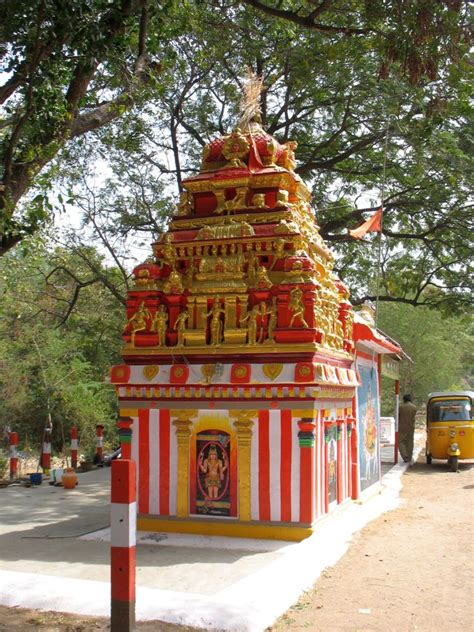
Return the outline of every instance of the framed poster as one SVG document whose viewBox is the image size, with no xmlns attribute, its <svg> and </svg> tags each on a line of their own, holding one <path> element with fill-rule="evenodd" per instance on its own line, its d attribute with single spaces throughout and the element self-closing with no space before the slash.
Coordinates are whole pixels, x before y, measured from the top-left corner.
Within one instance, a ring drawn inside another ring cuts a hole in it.
<svg viewBox="0 0 474 632">
<path fill-rule="evenodd" d="M 198 433 L 196 440 L 196 512 L 199 514 L 219 516 L 230 516 L 230 435 L 220 430 L 211 429 Z"/>
<path fill-rule="evenodd" d="M 380 424 L 378 400 L 378 375 L 376 367 L 359 364 L 358 369 L 362 383 L 357 390 L 357 404 L 359 439 L 359 455 L 360 489 L 363 491 L 380 480 L 380 473 L 379 445 L 380 437 Z"/>
<path fill-rule="evenodd" d="M 328 502 L 330 506 L 333 503 L 337 502 L 337 424 L 334 423 L 329 426 L 326 440 L 328 443 L 328 461 L 327 465 L 328 469 Z"/>
</svg>

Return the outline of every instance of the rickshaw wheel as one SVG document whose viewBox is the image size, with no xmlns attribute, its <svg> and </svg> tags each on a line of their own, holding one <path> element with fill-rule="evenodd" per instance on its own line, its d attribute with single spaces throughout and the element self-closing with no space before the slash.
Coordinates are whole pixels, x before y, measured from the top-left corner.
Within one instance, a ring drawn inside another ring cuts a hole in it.
<svg viewBox="0 0 474 632">
<path fill-rule="evenodd" d="M 432 456 L 428 453 L 426 453 L 426 463 L 429 465 L 431 465 L 432 461 Z"/>
<path fill-rule="evenodd" d="M 457 472 L 458 470 L 458 457 L 456 456 L 450 456 L 448 460 L 448 463 L 452 472 Z"/>
</svg>

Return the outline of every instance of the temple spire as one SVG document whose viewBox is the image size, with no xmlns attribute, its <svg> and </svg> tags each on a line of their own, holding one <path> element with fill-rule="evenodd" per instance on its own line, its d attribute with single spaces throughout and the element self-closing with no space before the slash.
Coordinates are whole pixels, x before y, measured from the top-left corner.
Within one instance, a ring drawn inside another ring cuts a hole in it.
<svg viewBox="0 0 474 632">
<path fill-rule="evenodd" d="M 256 75 L 251 68 L 247 68 L 247 74 L 245 82 L 244 91 L 241 101 L 240 110 L 240 117 L 238 127 L 243 131 L 251 131 L 251 122 L 259 122 L 261 111 L 261 94 L 263 90 L 263 77 Z"/>
</svg>

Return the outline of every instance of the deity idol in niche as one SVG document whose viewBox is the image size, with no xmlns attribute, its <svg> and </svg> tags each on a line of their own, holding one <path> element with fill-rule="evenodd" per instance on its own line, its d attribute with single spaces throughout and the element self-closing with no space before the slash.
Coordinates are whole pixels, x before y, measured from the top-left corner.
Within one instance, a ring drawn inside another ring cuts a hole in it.
<svg viewBox="0 0 474 632">
<path fill-rule="evenodd" d="M 227 466 L 218 456 L 216 445 L 211 445 L 208 452 L 207 458 L 204 459 L 203 451 L 200 453 L 198 466 L 201 472 L 205 473 L 204 483 L 206 488 L 207 496 L 210 500 L 216 500 L 219 496 L 220 488 L 224 480 L 224 474 Z"/>
</svg>

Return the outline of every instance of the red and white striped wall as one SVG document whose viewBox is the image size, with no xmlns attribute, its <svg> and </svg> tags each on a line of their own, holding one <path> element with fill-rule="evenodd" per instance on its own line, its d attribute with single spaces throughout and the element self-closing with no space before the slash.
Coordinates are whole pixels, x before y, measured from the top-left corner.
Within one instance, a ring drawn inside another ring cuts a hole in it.
<svg viewBox="0 0 474 632">
<path fill-rule="evenodd" d="M 132 458 L 137 464 L 137 491 L 138 500 L 137 507 L 138 513 L 155 515 L 172 516 L 176 515 L 177 486 L 177 444 L 175 430 L 171 423 L 170 413 L 168 409 L 156 410 L 150 410 L 142 409 L 134 420 L 132 428 Z"/>
<path fill-rule="evenodd" d="M 300 447 L 298 417 L 292 416 L 291 410 L 260 410 L 254 420 L 250 462 L 251 480 L 251 519 L 257 521 L 294 523 L 307 522 L 308 507 L 304 504 L 310 502 L 312 520 L 317 519 L 325 513 L 326 501 L 325 473 L 327 466 L 325 458 L 324 420 L 335 420 L 351 413 L 346 406 L 342 409 L 330 408 L 314 411 L 315 418 L 308 420 L 314 423 L 314 447 Z M 132 459 L 137 462 L 137 513 L 164 516 L 176 516 L 178 482 L 177 477 L 178 450 L 171 410 L 141 409 L 137 417 L 133 417 L 132 436 Z M 213 427 L 213 417 L 220 422 L 220 428 L 231 433 L 231 441 L 237 442 L 228 410 L 214 411 L 202 410 L 197 412 L 191 432 L 195 433 Z M 342 433 L 338 455 L 340 459 L 340 491 L 338 499 L 340 503 L 349 496 L 348 438 L 346 424 L 342 424 Z M 308 481 L 302 469 L 302 450 L 309 451 L 304 454 L 305 468 L 309 457 L 313 479 L 311 489 L 312 498 L 308 500 Z M 190 465 L 196 461 L 192 457 L 193 435 L 190 444 Z M 194 475 L 190 471 L 190 481 Z"/>
</svg>

